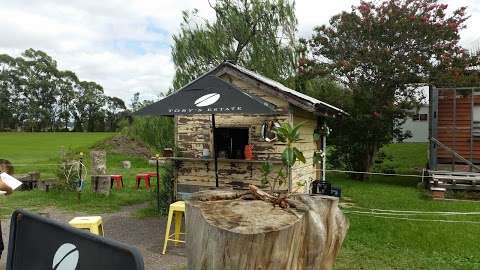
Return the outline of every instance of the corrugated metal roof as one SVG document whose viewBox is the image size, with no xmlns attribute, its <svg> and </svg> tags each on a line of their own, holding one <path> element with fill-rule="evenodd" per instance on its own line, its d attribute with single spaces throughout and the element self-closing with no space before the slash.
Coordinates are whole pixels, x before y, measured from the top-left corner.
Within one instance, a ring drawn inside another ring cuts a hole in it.
<svg viewBox="0 0 480 270">
<path fill-rule="evenodd" d="M 327 103 L 314 98 L 294 90 L 276 81 L 259 74 L 253 71 L 247 69 L 241 66 L 234 64 L 230 62 L 223 62 L 219 67 L 226 65 L 237 70 L 242 73 L 254 78 L 255 79 L 280 91 L 290 95 L 292 95 L 305 101 L 311 103 L 313 108 L 315 108 L 315 106 L 319 106 L 327 108 L 338 112 L 344 114 L 348 114 L 341 109 Z"/>
<path fill-rule="evenodd" d="M 287 87 L 279 82 L 273 80 L 255 72 L 238 65 L 225 61 L 216 67 L 206 72 L 178 90 L 179 91 L 181 90 L 203 77 L 214 73 L 222 68 L 222 67 L 227 66 L 236 70 L 241 73 L 269 86 L 278 91 L 288 96 L 292 96 L 301 99 L 301 100 L 310 104 L 312 110 L 316 110 L 316 107 L 319 106 L 325 109 L 334 111 L 343 114 L 348 115 L 348 113 L 341 109 L 327 103 L 314 98 Z"/>
</svg>

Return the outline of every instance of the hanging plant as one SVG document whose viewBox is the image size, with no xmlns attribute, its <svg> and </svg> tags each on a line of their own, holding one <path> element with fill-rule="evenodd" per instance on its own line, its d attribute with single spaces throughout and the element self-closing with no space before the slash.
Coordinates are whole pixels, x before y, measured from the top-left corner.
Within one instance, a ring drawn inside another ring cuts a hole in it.
<svg viewBox="0 0 480 270">
<path fill-rule="evenodd" d="M 316 150 L 313 155 L 313 164 L 316 164 L 322 162 L 323 158 L 325 155 L 325 153 L 321 150 Z"/>
<path fill-rule="evenodd" d="M 313 136 L 314 141 L 320 141 L 322 137 L 327 136 L 330 134 L 330 128 L 325 124 L 322 125 L 322 126 L 318 128 L 314 131 Z"/>
</svg>

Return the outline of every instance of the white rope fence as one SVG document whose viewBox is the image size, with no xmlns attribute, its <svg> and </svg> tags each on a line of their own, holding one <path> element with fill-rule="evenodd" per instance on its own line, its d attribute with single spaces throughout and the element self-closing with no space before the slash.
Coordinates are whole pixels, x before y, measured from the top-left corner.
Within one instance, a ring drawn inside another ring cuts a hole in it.
<svg viewBox="0 0 480 270">
<path fill-rule="evenodd" d="M 374 175 L 391 176 L 410 177 L 424 178 L 431 177 L 433 176 L 424 175 L 406 174 L 387 173 L 373 172 L 354 171 L 352 170 L 345 170 L 331 169 L 327 169 L 326 172 L 338 172 L 343 173 L 362 174 Z"/>
<path fill-rule="evenodd" d="M 456 212 L 434 211 L 430 211 L 408 210 L 399 210 L 377 209 L 373 209 L 355 206 L 351 206 L 353 207 L 348 207 L 342 208 L 346 211 L 362 213 L 372 213 L 382 215 L 443 215 L 447 216 L 452 215 L 480 215 L 480 212 Z M 351 209 L 364 209 L 364 211 L 352 210 L 348 210 Z"/>
<path fill-rule="evenodd" d="M 357 171 L 349 170 L 331 169 L 327 169 L 326 172 L 334 172 L 343 173 L 360 174 L 375 175 L 390 176 L 409 177 L 424 178 L 428 178 L 433 176 L 426 175 L 406 174 L 387 173 L 373 172 Z M 25 163 L 23 164 L 11 164 L 15 167 L 32 166 L 60 166 L 64 164 L 29 164 Z"/>
<path fill-rule="evenodd" d="M 480 212 L 458 212 L 436 211 L 403 210 L 396 210 L 368 208 L 353 206 L 354 207 L 342 208 L 342 211 L 347 214 L 368 217 L 387 219 L 410 221 L 427 222 L 453 223 L 474 224 L 480 224 L 480 221 L 462 220 L 429 219 L 425 218 L 413 218 L 410 216 L 445 216 L 443 217 L 451 216 L 471 216 L 480 215 Z M 331 169 L 327 169 L 326 172 L 348 173 L 353 174 L 364 174 L 371 175 L 392 176 L 405 177 L 426 178 L 430 178 L 433 176 L 427 175 L 405 174 L 389 173 L 371 172 L 347 170 Z M 26 164 L 13 164 L 14 167 L 31 166 L 63 166 L 64 164 Z M 352 209 L 361 209 L 359 210 L 350 210 Z"/>
<path fill-rule="evenodd" d="M 472 212 L 438 211 L 430 211 L 408 210 L 377 209 L 373 208 L 369 208 L 354 206 L 349 207 L 343 207 L 342 209 L 343 213 L 347 214 L 360 216 L 365 217 L 388 219 L 397 220 L 409 221 L 428 222 L 451 223 L 476 224 L 480 224 L 480 221 L 464 220 L 433 219 L 431 218 L 417 218 L 414 216 L 433 217 L 450 217 L 473 216 L 480 216 L 480 212 Z M 360 209 L 358 210 L 351 210 L 353 209 Z"/>
<path fill-rule="evenodd" d="M 47 166 L 62 166 L 65 164 L 12 164 L 13 167 L 30 167 Z"/>
<path fill-rule="evenodd" d="M 361 216 L 365 216 L 369 217 L 387 219 L 400 220 L 409 221 L 430 222 L 449 223 L 453 223 L 474 224 L 480 224 L 480 221 L 460 220 L 455 220 L 433 219 L 426 219 L 418 218 L 402 217 L 392 216 L 373 214 L 370 212 L 354 212 L 346 210 L 342 210 L 344 213 L 349 214 Z"/>
</svg>

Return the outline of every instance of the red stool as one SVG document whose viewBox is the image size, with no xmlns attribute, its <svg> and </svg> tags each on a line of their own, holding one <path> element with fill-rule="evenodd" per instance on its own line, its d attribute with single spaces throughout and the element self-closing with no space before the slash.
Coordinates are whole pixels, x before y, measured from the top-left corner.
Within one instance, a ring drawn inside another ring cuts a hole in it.
<svg viewBox="0 0 480 270">
<path fill-rule="evenodd" d="M 157 173 L 155 172 L 148 172 L 145 174 L 148 174 L 150 178 L 154 177 L 157 178 Z"/>
<path fill-rule="evenodd" d="M 152 177 L 157 178 L 157 173 L 155 172 L 148 172 L 145 174 L 148 174 L 150 178 L 150 181 Z M 155 190 L 156 190 L 156 189 L 154 186 Z M 158 182 L 158 179 L 157 180 Z"/>
<path fill-rule="evenodd" d="M 143 180 L 144 180 L 146 188 L 148 191 L 150 188 L 150 175 L 148 174 L 137 174 L 136 177 L 136 188 L 138 189 L 140 185 L 140 181 Z"/>
<path fill-rule="evenodd" d="M 113 183 L 115 182 L 116 188 L 117 189 L 123 188 L 124 185 L 123 180 L 123 176 L 121 175 L 111 175 L 111 188 L 113 187 Z"/>
</svg>

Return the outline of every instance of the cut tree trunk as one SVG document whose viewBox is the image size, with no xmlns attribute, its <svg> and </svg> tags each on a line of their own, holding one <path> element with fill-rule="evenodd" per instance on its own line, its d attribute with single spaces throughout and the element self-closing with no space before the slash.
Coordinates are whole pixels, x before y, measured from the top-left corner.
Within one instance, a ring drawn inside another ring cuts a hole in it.
<svg viewBox="0 0 480 270">
<path fill-rule="evenodd" d="M 110 191 L 110 175 L 106 175 L 107 170 L 106 161 L 106 151 L 91 151 L 90 155 L 92 160 L 91 167 L 91 183 L 92 191 L 96 193 L 100 193 L 104 194 L 109 195 Z"/>
<path fill-rule="evenodd" d="M 90 153 L 92 161 L 91 166 L 91 175 L 105 175 L 107 171 L 106 160 L 106 152 L 104 151 L 91 151 Z"/>
<path fill-rule="evenodd" d="M 334 262 L 348 229 L 348 223 L 345 217 L 338 207 L 338 198 L 323 196 L 297 195 L 288 199 L 291 208 L 283 209 L 263 200 L 247 200 L 244 192 L 239 192 L 220 190 L 196 192 L 187 203 L 186 216 L 186 250 L 188 261 L 188 269 L 209 269 L 213 270 L 240 269 L 332 269 Z"/>
<path fill-rule="evenodd" d="M 110 194 L 111 184 L 111 176 L 109 175 L 94 175 L 96 176 L 91 176 L 91 184 L 92 190 L 93 192 L 108 195 Z"/>
</svg>

